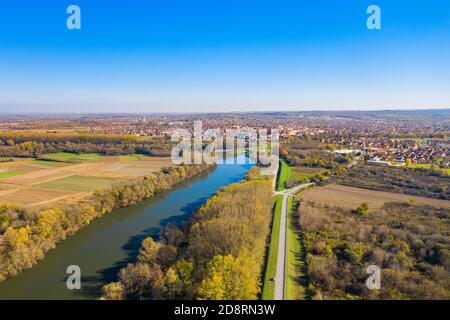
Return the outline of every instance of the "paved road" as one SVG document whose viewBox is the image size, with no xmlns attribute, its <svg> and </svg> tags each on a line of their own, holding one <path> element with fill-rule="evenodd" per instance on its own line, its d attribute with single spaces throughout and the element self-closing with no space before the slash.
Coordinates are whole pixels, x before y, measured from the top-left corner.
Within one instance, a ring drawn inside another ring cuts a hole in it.
<svg viewBox="0 0 450 320">
<path fill-rule="evenodd" d="M 286 236 L 287 222 L 287 215 L 288 201 L 289 197 L 299 191 L 299 190 L 307 187 L 313 185 L 313 183 L 306 183 L 281 192 L 276 192 L 276 194 L 283 194 L 282 208 L 280 222 L 280 231 L 278 252 L 276 274 L 275 279 L 274 300 L 285 300 L 285 276 L 286 262 L 287 240 Z"/>
</svg>

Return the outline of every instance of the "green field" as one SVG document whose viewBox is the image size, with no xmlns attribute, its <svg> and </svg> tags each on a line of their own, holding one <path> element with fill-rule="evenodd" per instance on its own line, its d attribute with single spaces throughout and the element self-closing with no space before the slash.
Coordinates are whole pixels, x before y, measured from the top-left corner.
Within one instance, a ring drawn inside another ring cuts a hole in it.
<svg viewBox="0 0 450 320">
<path fill-rule="evenodd" d="M 421 169 L 430 170 L 432 168 L 432 164 L 422 164 L 416 163 L 411 165 L 411 168 L 416 169 Z M 442 170 L 448 174 L 449 176 L 450 174 L 450 168 L 440 168 L 440 170 Z"/>
<path fill-rule="evenodd" d="M 87 161 L 91 161 L 99 159 L 103 157 L 105 157 L 105 155 L 97 153 L 93 153 L 79 154 L 64 152 L 61 152 L 57 153 L 53 153 L 45 154 L 42 156 L 48 159 L 53 159 L 61 161 L 79 161 L 83 162 Z"/>
<path fill-rule="evenodd" d="M 280 224 L 281 214 L 283 195 L 279 195 L 275 197 L 274 213 L 272 227 L 269 250 L 267 256 L 262 295 L 262 300 L 273 300 L 274 296 L 274 290 L 276 271 L 278 251 L 279 240 Z"/>
<path fill-rule="evenodd" d="M 286 274 L 285 275 L 286 279 L 285 296 L 286 300 L 299 300 L 305 298 L 305 287 L 300 283 L 303 276 L 302 270 L 304 267 L 303 254 L 300 236 L 298 230 L 296 230 L 295 223 L 296 216 L 294 214 L 295 206 L 293 197 L 289 197 L 288 204 L 287 238 Z"/>
<path fill-rule="evenodd" d="M 106 188 L 110 186 L 118 180 L 113 178 L 96 177 L 82 176 L 75 175 L 73 176 L 67 177 L 43 183 L 37 185 L 37 187 L 43 188 L 54 189 L 68 190 L 77 191 L 93 191 L 99 189 Z"/>
<path fill-rule="evenodd" d="M 411 141 L 420 142 L 424 142 L 428 139 L 424 138 L 419 138 L 416 137 L 412 138 L 393 138 L 390 140 L 395 141 L 393 140 L 402 141 Z"/>
<path fill-rule="evenodd" d="M 18 176 L 23 174 L 22 172 L 12 171 L 2 171 L 4 172 L 0 172 L 0 179 L 5 179 L 11 177 Z"/>
<path fill-rule="evenodd" d="M 30 161 L 31 164 L 42 165 L 53 167 L 64 167 L 70 165 L 69 163 L 60 162 L 56 161 L 48 161 L 42 160 L 34 159 Z"/>
<path fill-rule="evenodd" d="M 414 168 L 427 169 L 431 169 L 432 164 L 412 164 L 411 167 Z"/>
<path fill-rule="evenodd" d="M 306 170 L 305 168 L 297 167 L 293 167 L 295 168 L 291 168 L 291 174 L 289 178 L 289 179 L 293 180 L 297 183 L 304 183 L 309 182 L 311 178 L 313 178 L 316 174 L 321 172 L 321 170 L 316 170 L 313 172 L 305 172 Z M 310 171 L 312 171 L 311 168 L 306 168 Z"/>
<path fill-rule="evenodd" d="M 281 191 L 286 189 L 286 183 L 289 178 L 291 175 L 291 168 L 288 163 L 284 160 L 280 158 L 279 167 L 279 168 L 277 176 L 276 189 L 277 191 Z"/>
<path fill-rule="evenodd" d="M 120 160 L 125 161 L 136 161 L 140 160 L 145 157 L 147 157 L 146 155 L 140 154 L 129 154 L 131 155 L 127 155 L 119 156 Z"/>
</svg>

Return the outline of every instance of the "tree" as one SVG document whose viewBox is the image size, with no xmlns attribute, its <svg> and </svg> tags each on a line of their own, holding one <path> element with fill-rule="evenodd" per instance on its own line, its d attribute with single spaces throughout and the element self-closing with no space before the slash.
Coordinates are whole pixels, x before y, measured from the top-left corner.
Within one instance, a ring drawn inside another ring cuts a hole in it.
<svg viewBox="0 0 450 320">
<path fill-rule="evenodd" d="M 161 245 L 159 242 L 155 242 L 152 237 L 148 237 L 142 242 L 141 247 L 139 252 L 138 261 L 143 263 L 147 263 L 151 264 L 156 263 L 158 256 L 158 252 L 161 247 Z"/>
<path fill-rule="evenodd" d="M 157 260 L 159 265 L 164 269 L 166 268 L 175 261 L 177 253 L 177 251 L 176 247 L 172 245 L 162 244 L 158 251 L 158 255 Z"/>
<path fill-rule="evenodd" d="M 135 264 L 129 264 L 119 272 L 119 280 L 128 296 L 159 296 L 159 293 L 163 286 L 164 282 L 164 275 L 159 265 L 151 265 L 144 263 L 137 263 Z"/>
<path fill-rule="evenodd" d="M 356 209 L 356 213 L 359 215 L 364 215 L 368 213 L 368 204 L 369 203 L 365 202 L 363 203 Z"/>
<path fill-rule="evenodd" d="M 5 214 L 1 214 L 0 217 L 0 233 L 4 231 L 8 226 L 10 221 L 9 216 Z"/>
<path fill-rule="evenodd" d="M 408 158 L 407 158 L 405 162 L 405 167 L 409 169 L 413 167 L 412 160 Z"/>
<path fill-rule="evenodd" d="M 40 212 L 38 222 L 35 230 L 39 233 L 41 238 L 46 239 L 60 238 L 64 238 L 65 231 L 64 225 L 68 223 L 67 218 L 64 212 L 61 208 L 55 208 L 49 209 Z"/>
<path fill-rule="evenodd" d="M 173 300 L 182 298 L 183 296 L 183 284 L 181 280 L 179 278 L 177 273 L 175 269 L 171 267 L 166 272 L 164 279 L 164 281 L 163 296 L 167 299 Z"/>
<path fill-rule="evenodd" d="M 102 295 L 101 299 L 106 300 L 123 300 L 125 297 L 125 291 L 121 283 L 119 282 L 113 282 L 103 286 L 102 291 Z"/>
</svg>

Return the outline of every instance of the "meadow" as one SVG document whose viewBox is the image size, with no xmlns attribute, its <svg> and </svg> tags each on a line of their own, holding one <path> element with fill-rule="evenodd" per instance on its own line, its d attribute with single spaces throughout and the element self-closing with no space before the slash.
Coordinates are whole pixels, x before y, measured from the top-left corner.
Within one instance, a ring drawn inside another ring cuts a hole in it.
<svg viewBox="0 0 450 320">
<path fill-rule="evenodd" d="M 286 184 L 291 174 L 291 168 L 287 162 L 284 159 L 280 159 L 279 165 L 279 172 L 277 176 L 276 187 L 276 191 L 281 191 L 286 189 Z"/>
</svg>

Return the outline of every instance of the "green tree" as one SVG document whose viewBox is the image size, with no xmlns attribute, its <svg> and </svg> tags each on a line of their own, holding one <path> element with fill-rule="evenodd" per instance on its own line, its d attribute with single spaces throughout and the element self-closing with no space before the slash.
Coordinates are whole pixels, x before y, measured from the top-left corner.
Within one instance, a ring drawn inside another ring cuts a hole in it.
<svg viewBox="0 0 450 320">
<path fill-rule="evenodd" d="M 413 167 L 412 160 L 408 158 L 407 157 L 405 164 L 406 168 L 408 168 L 408 169 Z"/>
<path fill-rule="evenodd" d="M 359 215 L 366 215 L 368 212 L 368 204 L 369 203 L 365 202 L 363 203 L 356 209 L 356 213 Z"/>
</svg>

